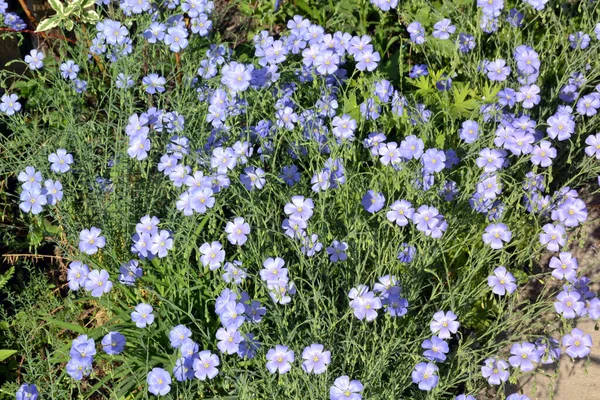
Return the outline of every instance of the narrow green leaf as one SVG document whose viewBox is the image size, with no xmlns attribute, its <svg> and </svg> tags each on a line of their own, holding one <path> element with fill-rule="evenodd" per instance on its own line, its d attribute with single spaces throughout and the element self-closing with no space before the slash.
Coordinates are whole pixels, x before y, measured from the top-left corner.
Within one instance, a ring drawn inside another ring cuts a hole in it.
<svg viewBox="0 0 600 400">
<path fill-rule="evenodd" d="M 86 390 L 85 397 L 87 399 L 91 398 L 97 391 L 104 387 L 108 387 L 107 383 L 113 378 L 114 374 L 118 377 L 122 377 L 124 372 L 129 368 L 127 364 L 123 364 L 116 369 L 112 374 L 107 375 L 93 386 L 90 389 Z M 125 382 L 133 380 L 133 376 L 128 379 L 125 379 Z"/>
<path fill-rule="evenodd" d="M 311 16 L 312 19 L 316 20 L 320 20 L 320 16 L 316 8 L 311 7 L 303 0 L 296 0 L 296 5 L 302 10 Z"/>
<path fill-rule="evenodd" d="M 45 318 L 46 321 L 51 324 L 63 329 L 69 330 L 80 334 L 85 334 L 87 330 L 83 327 L 79 325 L 62 321 L 57 320 L 50 318 Z"/>
<path fill-rule="evenodd" d="M 394 43 L 400 39 L 400 37 L 398 36 L 393 36 L 392 38 L 387 41 L 387 44 L 384 53 L 387 53 L 390 48 L 392 45 Z"/>
</svg>

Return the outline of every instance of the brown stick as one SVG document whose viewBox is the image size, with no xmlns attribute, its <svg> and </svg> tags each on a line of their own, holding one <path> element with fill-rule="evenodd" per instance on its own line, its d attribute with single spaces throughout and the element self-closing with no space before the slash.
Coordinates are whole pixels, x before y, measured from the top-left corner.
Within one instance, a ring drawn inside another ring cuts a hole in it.
<svg viewBox="0 0 600 400">
<path fill-rule="evenodd" d="M 37 22 L 31 11 L 29 9 L 27 5 L 25 0 L 19 0 L 19 2 L 22 7 L 22 8 L 30 22 L 31 25 L 35 28 L 38 26 Z"/>
<path fill-rule="evenodd" d="M 52 255 L 36 254 L 25 254 L 27 253 L 19 254 L 11 253 L 7 253 L 5 254 L 1 254 L 5 261 L 11 263 L 11 261 L 20 258 L 31 258 L 35 259 L 48 258 L 53 259 L 68 260 L 68 258 L 64 257 L 56 256 Z"/>
<path fill-rule="evenodd" d="M 180 53 L 178 52 L 175 53 L 176 69 L 176 80 L 179 85 L 181 82 L 181 62 Z"/>
<path fill-rule="evenodd" d="M 17 384 L 20 384 L 21 378 L 21 369 L 23 365 L 25 357 L 25 355 L 22 355 L 19 364 L 17 371 Z"/>
</svg>

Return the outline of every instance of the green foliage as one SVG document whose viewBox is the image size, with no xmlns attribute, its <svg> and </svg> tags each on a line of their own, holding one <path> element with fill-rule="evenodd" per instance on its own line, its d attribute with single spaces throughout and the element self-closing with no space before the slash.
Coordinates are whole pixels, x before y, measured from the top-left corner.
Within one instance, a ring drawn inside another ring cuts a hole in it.
<svg viewBox="0 0 600 400">
<path fill-rule="evenodd" d="M 36 30 L 38 32 L 42 32 L 59 27 L 72 32 L 76 22 L 87 24 L 92 24 L 98 21 L 100 17 L 97 12 L 93 9 L 96 2 L 95 0 L 70 0 L 66 5 L 59 0 L 47 0 L 50 6 L 55 11 L 55 15 L 46 18 L 41 21 Z"/>
<path fill-rule="evenodd" d="M 74 390 L 76 386 L 63 376 L 64 370 L 57 369 L 49 360 L 63 351 L 65 341 L 73 337 L 63 329 L 44 322 L 43 318 L 50 316 L 60 320 L 78 321 L 85 311 L 78 308 L 67 298 L 63 298 L 48 281 L 47 276 L 28 263 L 18 263 L 20 271 L 26 273 L 19 276 L 22 286 L 6 287 L 2 290 L 3 299 L 0 309 L 0 348 L 7 349 L 10 353 L 0 353 L 9 356 L 0 363 L 0 398 L 4 400 L 13 399 L 18 386 L 16 379 L 17 375 L 28 381 L 35 382 L 48 398 L 76 398 Z"/>
<path fill-rule="evenodd" d="M 477 70 L 481 59 L 511 58 L 516 32 L 504 24 L 496 36 L 487 38 L 478 29 L 479 45 L 471 54 L 460 54 L 453 43 L 432 39 L 421 47 L 409 43 L 404 26 L 418 19 L 428 29 L 445 15 L 467 32 L 477 29 L 471 2 L 406 2 L 390 14 L 375 10 L 368 1 L 298 0 L 284 3 L 275 14 L 269 1 L 241 0 L 239 9 L 257 20 L 257 29 L 278 27 L 297 12 L 332 30 L 371 35 L 382 58 L 381 69 L 373 74 L 352 72 L 337 94 L 338 110 L 358 121 L 356 142 L 346 147 L 327 135 L 328 154 L 299 127 L 289 131 L 278 129 L 268 138 L 253 138 L 249 128 L 273 116 L 283 87 L 279 82 L 267 89 L 250 89 L 239 95 L 249 104 L 240 114 L 228 117 L 229 132 L 214 131 L 206 119 L 208 106 L 206 88 L 219 88 L 221 76 L 191 84 L 210 41 L 195 37 L 177 58 L 162 44 L 151 46 L 139 37 L 151 21 L 148 15 L 136 16 L 130 34 L 139 41 L 128 56 L 111 63 L 88 58 L 88 42 L 58 46 L 41 72 L 24 77 L 3 73 L 1 81 L 27 101 L 24 112 L 2 119 L 11 129 L 1 140 L 0 174 L 12 179 L 29 164 L 64 185 L 64 200 L 36 216 L 15 211 L 27 230 L 22 243 L 34 251 L 49 243 L 64 260 L 51 279 L 25 264 L 29 276 L 18 275 L 22 293 L 7 283 L 16 270 L 13 266 L 0 279 L 8 300 L 0 311 L 2 339 L 0 353 L 9 363 L 0 399 L 11 397 L 17 388 L 16 376 L 38 385 L 45 398 L 92 398 L 135 399 L 148 397 L 146 376 L 154 366 L 171 371 L 179 355 L 168 341 L 168 332 L 179 323 L 189 327 L 201 350 L 217 351 L 215 333 L 221 324 L 214 312 L 216 297 L 226 288 L 243 291 L 267 307 L 267 315 L 261 323 L 243 328 L 243 334 L 254 333 L 262 345 L 253 361 L 221 354 L 220 373 L 215 381 L 174 383 L 168 398 L 274 398 L 324 398 L 336 376 L 347 375 L 363 381 L 365 398 L 450 399 L 461 391 L 477 393 L 486 386 L 479 373 L 484 358 L 506 353 L 507 344 L 554 334 L 539 317 L 552 310 L 550 301 L 532 302 L 518 294 L 501 298 L 492 294 L 485 280 L 498 265 L 505 265 L 522 284 L 549 275 L 530 272 L 541 247 L 537 236 L 546 216 L 524 212 L 522 182 L 531 167 L 525 157 L 515 158 L 511 169 L 497 173 L 503 184 L 504 221 L 514 237 L 503 250 L 493 251 L 480 240 L 488 216 L 474 212 L 468 204 L 482 173 L 474 162 L 481 148 L 492 146 L 496 122 L 485 122 L 479 108 L 492 103 L 505 84 L 493 84 Z M 202 147 L 216 138 L 231 146 L 236 140 L 254 140 L 255 155 L 245 164 L 266 170 L 266 183 L 263 189 L 249 191 L 239 182 L 240 166 L 230 173 L 231 187 L 218 193 L 215 207 L 203 214 L 184 215 L 174 206 L 184 189 L 176 187 L 155 166 L 171 140 L 171 133 L 152 132 L 149 158 L 138 161 L 127 156 L 128 138 L 125 131 L 130 115 L 144 113 L 151 106 L 185 116 L 184 134 L 193 146 L 182 162 L 194 171 L 210 172 Z M 419 160 L 407 161 L 400 170 L 383 166 L 361 144 L 370 132 L 380 132 L 395 143 L 412 134 L 422 139 L 428 148 L 457 149 L 462 159 L 460 166 L 438 173 L 430 190 L 416 189 L 415 181 L 422 178 Z M 553 85 L 565 84 L 565 71 L 584 70 L 591 57 L 567 55 L 555 34 L 579 25 L 589 29 L 597 11 L 583 7 L 581 19 L 564 28 L 552 12 L 542 13 L 543 24 L 535 17 L 519 34 L 524 43 L 536 42 L 545 65 L 540 80 Z M 449 361 L 440 368 L 440 384 L 429 394 L 416 389 L 409 372 L 422 358 L 421 343 L 432 335 L 428 327 L 434 312 L 452 309 L 459 317 L 462 333 L 452 341 Z M 370 216 L 359 203 L 369 189 L 384 193 L 388 204 L 403 198 L 415 205 L 434 205 L 446 218 L 450 228 L 440 240 L 427 237 L 411 225 L 402 229 L 384 218 L 385 210 Z M 398 277 L 410 305 L 407 317 L 395 318 L 382 314 L 370 324 L 355 318 L 348 304 L 348 290 L 363 283 L 371 286 L 388 273 Z M 335 239 L 349 243 L 348 261 L 333 264 L 323 252 L 313 257 L 304 256 L 300 243 L 282 233 L 283 207 L 295 194 L 313 197 L 316 206 L 308 228 L 325 247 Z M 144 214 L 161 218 L 160 228 L 170 230 L 175 245 L 166 257 L 140 261 L 145 273 L 132 287 L 118 283 L 119 267 L 133 257 L 131 247 L 136 224 Z M 598 118 L 578 121 L 578 131 L 568 143 L 561 144 L 558 176 L 550 169 L 532 168 L 545 177 L 549 193 L 564 186 L 579 187 L 599 173 L 600 167 L 580 152 L 585 135 L 598 129 Z M 64 372 L 72 339 L 83 333 L 99 342 L 111 330 L 127 336 L 126 352 L 112 357 L 98 350 L 92 375 L 77 383 Z M 332 351 L 332 363 L 326 375 L 305 375 L 297 360 L 290 374 L 272 376 L 264 367 L 266 351 L 280 343 L 292 348 L 298 361 L 303 347 L 319 342 Z M 98 299 L 84 292 L 67 292 L 65 265 L 75 260 L 110 273 L 114 290 Z M 298 290 L 289 305 L 274 304 L 258 274 L 266 257 L 282 257 Z M 98 16 L 90 14 L 91 1 L 76 1 L 66 6 L 57 0 L 50 2 L 57 14 L 42 22 L 38 30 L 71 28 L 76 38 L 94 37 L 79 21 L 89 23 Z M 237 289 L 222 280 L 222 271 L 201 266 L 199 246 L 214 241 L 224 243 L 228 261 L 241 260 L 249 275 Z M 389 79 L 408 99 L 404 112 L 390 113 L 390 105 L 375 101 L 384 111 L 378 120 L 364 120 L 359 106 L 372 95 L 376 80 Z M 347 181 L 335 189 L 313 193 L 310 180 L 329 159 L 344 159 Z M 333 91 L 319 75 L 310 83 L 298 83 L 292 96 L 300 113 Z M 93 256 L 78 251 L 79 231 L 92 226 L 100 227 L 108 245 Z M 244 247 L 229 245 L 223 226 L 236 216 L 244 217 L 253 229 Z M 71 58 L 82 68 L 80 76 L 88 81 L 88 90 L 80 95 L 58 73 L 58 62 Z M 66 148 L 76 158 L 71 172 L 59 175 L 51 172 L 47 156 L 58 148 Z M 149 96 L 140 84 L 142 77 L 154 71 L 167 78 L 166 95 Z M 131 321 L 131 311 L 141 302 L 154 306 L 155 324 L 140 330 Z M 456 134 L 464 119 L 476 119 L 483 128 L 478 141 L 468 146 Z M 278 177 L 283 166 L 294 163 L 302 173 L 301 182 L 290 188 Z M 406 241 L 417 247 L 417 257 L 408 265 L 397 260 L 398 246 Z M 119 72 L 131 75 L 137 84 L 129 90 L 119 90 L 114 83 Z M 549 96 L 536 118 L 542 122 L 557 108 L 556 96 Z M 450 179 L 461 189 L 455 200 L 447 203 L 440 194 Z M 423 62 L 431 66 L 428 77 L 406 78 L 413 65 Z M 297 61 L 280 67 L 281 80 L 294 80 Z M 453 78 L 452 89 L 441 92 L 435 84 L 444 76 Z M 428 121 L 417 121 L 418 104 L 433 111 Z M 238 48 L 246 63 L 254 60 L 247 48 Z M 18 191 L 6 189 L 4 195 L 18 203 Z M 598 80 L 592 73 L 588 87 Z M 307 153 L 298 159 L 291 153 Z"/>
<path fill-rule="evenodd" d="M 15 270 L 14 266 L 11 266 L 6 272 L 5 271 L 1 277 L 0 275 L 0 290 L 3 288 L 12 277 L 14 274 Z"/>
</svg>

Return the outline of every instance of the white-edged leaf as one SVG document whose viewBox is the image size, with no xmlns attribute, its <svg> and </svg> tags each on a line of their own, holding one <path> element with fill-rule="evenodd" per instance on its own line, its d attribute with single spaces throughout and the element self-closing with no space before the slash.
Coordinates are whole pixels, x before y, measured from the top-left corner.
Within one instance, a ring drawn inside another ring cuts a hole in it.
<svg viewBox="0 0 600 400">
<path fill-rule="evenodd" d="M 85 13 L 82 17 L 83 20 L 88 23 L 92 23 L 97 22 L 100 18 L 98 14 L 95 10 L 90 10 L 86 12 Z"/>
<path fill-rule="evenodd" d="M 96 3 L 96 0 L 85 0 L 82 6 L 82 9 L 85 9 L 95 7 Z"/>
<path fill-rule="evenodd" d="M 72 14 L 77 10 L 79 10 L 79 5 L 75 2 L 71 3 L 69 3 L 67 7 L 65 9 L 65 15 L 68 16 Z"/>
<path fill-rule="evenodd" d="M 65 11 L 65 7 L 64 6 L 60 0 L 48 0 L 48 2 L 52 8 L 53 9 L 61 16 L 64 16 Z"/>
<path fill-rule="evenodd" d="M 41 32 L 49 30 L 58 26 L 60 21 L 58 17 L 56 16 L 52 16 L 54 17 L 47 18 L 41 21 L 39 25 L 37 27 L 36 32 Z"/>
<path fill-rule="evenodd" d="M 70 6 L 73 6 L 75 8 L 81 8 L 85 1 L 86 0 L 72 0 Z"/>
</svg>

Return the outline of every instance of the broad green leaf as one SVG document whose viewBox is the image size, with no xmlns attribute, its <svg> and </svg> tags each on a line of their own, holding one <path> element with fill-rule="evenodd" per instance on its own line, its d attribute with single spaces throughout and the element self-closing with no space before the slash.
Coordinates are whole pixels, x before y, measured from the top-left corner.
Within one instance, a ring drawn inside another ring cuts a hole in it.
<svg viewBox="0 0 600 400">
<path fill-rule="evenodd" d="M 482 96 L 481 96 L 485 102 L 494 102 L 498 93 L 501 89 L 501 86 L 499 85 L 490 84 L 486 83 L 482 90 Z"/>
<path fill-rule="evenodd" d="M 415 16 L 415 20 L 419 22 L 424 26 L 431 26 L 434 21 L 436 20 L 435 18 L 431 16 L 431 8 L 428 6 L 423 6 L 425 7 L 421 7 Z"/>
<path fill-rule="evenodd" d="M 40 245 L 43 239 L 43 234 L 41 230 L 36 228 L 37 229 L 30 230 L 27 237 L 30 245 L 35 246 Z"/>
<path fill-rule="evenodd" d="M 457 84 L 453 87 L 454 103 L 451 107 L 449 112 L 451 116 L 462 116 L 460 117 L 468 116 L 469 113 L 477 108 L 478 104 L 477 100 L 472 98 L 467 100 L 467 96 L 473 95 L 473 91 L 470 89 L 470 85 L 468 83 L 461 86 Z"/>
<path fill-rule="evenodd" d="M 445 134 L 442 133 L 437 136 L 435 142 L 437 147 L 442 149 L 444 148 L 445 138 Z"/>
<path fill-rule="evenodd" d="M 435 92 L 435 91 L 432 84 L 431 83 L 429 78 L 425 76 L 422 76 L 415 80 L 412 80 L 411 83 L 417 87 L 416 93 L 421 96 L 426 97 L 430 94 Z"/>
<path fill-rule="evenodd" d="M 349 115 L 356 120 L 360 120 L 360 113 L 359 108 L 357 104 L 356 95 L 354 91 L 352 91 L 347 98 L 347 101 L 344 101 L 344 105 L 343 110 L 344 113 Z"/>
<path fill-rule="evenodd" d="M 444 74 L 444 69 L 440 69 L 442 70 L 432 71 L 430 73 L 430 80 L 433 82 L 437 82 L 441 80 Z"/>
<path fill-rule="evenodd" d="M 66 20 L 64 24 L 65 28 L 69 31 L 71 31 L 73 29 L 74 25 L 74 21 L 72 20 Z"/>
<path fill-rule="evenodd" d="M 254 10 L 250 5 L 250 4 L 245 2 L 241 2 L 238 7 L 240 7 L 238 9 L 245 15 L 249 16 L 253 15 L 254 11 Z M 249 34 L 251 33 L 250 31 Z"/>
<path fill-rule="evenodd" d="M 32 79 L 32 80 L 21 81 L 15 82 L 14 87 L 19 90 L 22 97 L 30 98 L 29 97 L 30 94 L 37 85 L 36 81 Z M 6 66 L 7 66 L 11 63 L 7 63 Z M 17 61 L 21 61 L 19 60 L 14 60 Z"/>
<path fill-rule="evenodd" d="M 0 349 L 0 362 L 4 361 L 5 360 L 13 355 L 17 353 L 17 350 Z"/>
<path fill-rule="evenodd" d="M 47 18 L 41 21 L 36 30 L 36 32 L 41 32 L 49 30 L 58 26 L 60 21 L 58 17 L 56 16 L 52 16 L 54 17 Z"/>
<path fill-rule="evenodd" d="M 56 234 L 60 232 L 60 226 L 52 225 L 52 224 L 49 220 L 45 219 L 43 221 L 44 229 L 48 232 L 52 234 Z"/>
</svg>

